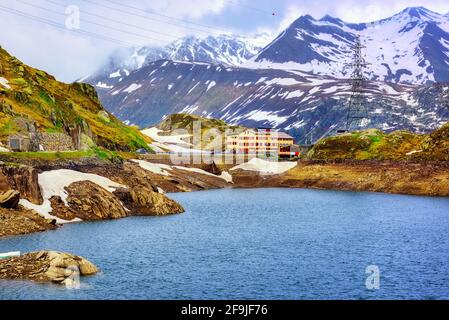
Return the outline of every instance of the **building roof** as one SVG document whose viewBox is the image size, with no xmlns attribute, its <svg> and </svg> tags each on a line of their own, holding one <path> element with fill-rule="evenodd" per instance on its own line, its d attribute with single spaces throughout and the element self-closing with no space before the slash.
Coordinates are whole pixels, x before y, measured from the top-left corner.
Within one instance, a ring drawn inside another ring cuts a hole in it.
<svg viewBox="0 0 449 320">
<path fill-rule="evenodd" d="M 294 139 L 292 136 L 284 132 L 274 131 L 272 131 L 267 133 L 265 132 L 259 132 L 262 134 L 270 135 L 275 136 L 280 139 Z M 249 131 L 254 134 L 258 134 L 259 133 L 257 130 L 251 129 L 249 129 L 237 134 L 234 133 L 229 135 L 228 137 L 237 137 L 242 135 Z"/>
<path fill-rule="evenodd" d="M 292 136 L 284 132 L 279 132 L 277 133 L 278 137 L 278 138 L 287 139 L 295 139 Z"/>
</svg>

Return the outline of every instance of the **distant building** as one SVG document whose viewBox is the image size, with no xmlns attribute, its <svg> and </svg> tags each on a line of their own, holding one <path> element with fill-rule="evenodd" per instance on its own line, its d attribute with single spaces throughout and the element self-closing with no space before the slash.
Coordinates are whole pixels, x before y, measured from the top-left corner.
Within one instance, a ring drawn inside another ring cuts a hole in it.
<svg viewBox="0 0 449 320">
<path fill-rule="evenodd" d="M 10 135 L 8 139 L 9 149 L 14 152 L 27 152 L 31 151 L 31 141 L 30 137 L 24 135 L 20 135 L 18 134 L 16 135 Z"/>
<path fill-rule="evenodd" d="M 57 133 L 35 132 L 36 133 L 22 134 L 18 134 L 10 135 L 8 139 L 9 149 L 14 152 L 34 152 L 38 151 L 55 152 L 73 151 L 75 149 L 72 138 L 68 135 L 63 133 Z"/>
<path fill-rule="evenodd" d="M 289 158 L 296 155 L 290 150 L 294 145 L 294 138 L 286 133 L 277 131 L 269 128 L 261 128 L 257 129 L 248 129 L 239 134 L 231 135 L 228 136 L 226 142 L 226 150 L 239 154 L 254 154 L 270 156 L 274 156 L 276 155 L 281 158 Z"/>
</svg>

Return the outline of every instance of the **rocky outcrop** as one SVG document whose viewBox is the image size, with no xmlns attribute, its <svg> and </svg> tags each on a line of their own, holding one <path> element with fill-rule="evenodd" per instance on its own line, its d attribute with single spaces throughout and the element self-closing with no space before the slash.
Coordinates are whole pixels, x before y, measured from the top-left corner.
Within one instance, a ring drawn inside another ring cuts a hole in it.
<svg viewBox="0 0 449 320">
<path fill-rule="evenodd" d="M 68 206 L 58 197 L 54 197 L 50 200 L 53 208 L 52 214 L 64 220 L 72 220 L 76 218 L 86 221 L 91 221 L 115 219 L 126 217 L 129 215 L 118 199 L 112 194 L 96 184 L 89 181 L 75 182 L 66 188 L 68 195 L 67 202 Z"/>
<path fill-rule="evenodd" d="M 50 282 L 60 284 L 64 284 L 69 286 L 74 285 L 78 276 L 88 276 L 93 275 L 99 272 L 98 268 L 86 259 L 66 253 L 41 251 L 42 252 L 29 253 L 21 256 L 4 260 L 0 260 L 0 279 L 17 280 L 29 280 L 37 282 Z"/>
<path fill-rule="evenodd" d="M 8 185 L 8 189 L 12 189 L 17 190 L 20 194 L 21 198 L 24 198 L 35 204 L 41 204 L 43 200 L 42 198 L 40 189 L 38 181 L 38 171 L 34 168 L 28 166 L 22 165 L 12 165 L 0 164 L 0 192 L 2 189 L 1 185 Z"/>
<path fill-rule="evenodd" d="M 0 238 L 8 236 L 20 235 L 56 229 L 57 227 L 54 221 L 48 220 L 42 217 L 37 213 L 33 211 L 24 209 L 24 208 L 20 206 L 14 210 L 5 209 L 0 207 Z"/>
<path fill-rule="evenodd" d="M 136 163 L 127 160 L 123 165 L 115 166 L 86 166 L 78 169 L 79 171 L 96 174 L 106 177 L 118 183 L 135 188 L 145 187 L 156 192 L 163 190 L 166 192 L 187 192 L 204 190 L 225 188 L 229 186 L 227 182 L 219 177 L 215 177 L 210 175 L 196 174 L 185 170 L 173 169 L 170 176 L 165 176 L 151 172 L 142 168 Z"/>
<path fill-rule="evenodd" d="M 302 162 L 295 168 L 280 176 L 265 181 L 259 186 L 270 187 L 307 188 L 350 191 L 364 191 L 427 196 L 440 196 L 445 197 L 449 196 L 449 167 L 447 163 L 418 163 L 370 161 L 313 161 L 309 162 Z M 240 182 L 240 178 L 236 177 L 237 182 Z"/>
<path fill-rule="evenodd" d="M 142 188 L 129 189 L 121 188 L 115 191 L 114 194 L 121 200 L 125 207 L 131 210 L 131 214 L 135 215 L 154 216 L 159 216 L 182 213 L 185 211 L 183 207 L 175 201 L 172 200 L 163 194 L 153 191 L 144 187 Z"/>
<path fill-rule="evenodd" d="M 89 181 L 75 182 L 66 188 L 68 194 L 67 203 L 64 203 L 60 197 L 54 197 L 50 199 L 51 204 L 53 209 L 52 214 L 64 220 L 72 220 L 76 218 L 86 221 L 117 219 L 133 215 L 157 216 L 181 213 L 185 211 L 181 205 L 165 196 L 146 187 L 130 188 L 119 188 L 113 194 L 99 186 Z"/>
<path fill-rule="evenodd" d="M 0 207 L 6 208 L 13 209 L 17 208 L 18 205 L 20 200 L 20 193 L 17 191 L 13 190 L 9 190 L 4 192 L 0 192 Z"/>
</svg>

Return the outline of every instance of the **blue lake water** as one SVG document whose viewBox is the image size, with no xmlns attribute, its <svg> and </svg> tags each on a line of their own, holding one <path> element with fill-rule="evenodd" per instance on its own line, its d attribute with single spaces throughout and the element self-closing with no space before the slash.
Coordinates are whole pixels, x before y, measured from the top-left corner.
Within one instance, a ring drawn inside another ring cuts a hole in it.
<svg viewBox="0 0 449 320">
<path fill-rule="evenodd" d="M 259 189 L 255 190 L 221 190 L 169 195 L 183 204 L 187 212 L 182 215 L 154 218 L 139 217 L 107 222 L 85 223 L 67 225 L 55 231 L 0 240 L 0 252 L 19 251 L 25 252 L 46 249 L 65 251 L 86 257 L 103 271 L 99 275 L 82 279 L 82 287 L 78 290 L 68 290 L 63 287 L 22 282 L 0 281 L 0 299 L 334 299 L 449 299 L 449 199 L 362 193 L 288 189 Z M 380 271 L 380 290 L 366 289 L 366 267 L 376 265 Z"/>
</svg>

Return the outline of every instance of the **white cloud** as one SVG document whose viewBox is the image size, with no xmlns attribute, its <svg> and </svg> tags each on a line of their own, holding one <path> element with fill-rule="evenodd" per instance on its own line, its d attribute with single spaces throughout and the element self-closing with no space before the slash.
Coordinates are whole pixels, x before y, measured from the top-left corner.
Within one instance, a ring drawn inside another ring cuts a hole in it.
<svg viewBox="0 0 449 320">
<path fill-rule="evenodd" d="M 75 1 L 53 0 L 48 2 L 44 0 L 23 0 L 24 2 L 12 0 L 1 1 L 0 5 L 44 19 L 53 21 L 64 28 L 66 18 L 65 11 L 66 5 L 56 5 L 63 2 L 68 5 L 79 5 L 81 12 L 81 32 L 89 32 L 101 37 L 82 35 L 76 31 L 51 26 L 31 19 L 0 11 L 0 44 L 12 54 L 31 66 L 42 69 L 54 75 L 62 81 L 70 82 L 97 70 L 115 48 L 119 46 L 148 45 L 164 45 L 180 37 L 191 34 L 206 35 L 212 30 L 195 24 L 186 24 L 179 20 L 187 20 L 197 23 L 202 16 L 219 14 L 226 6 L 226 0 L 191 0 L 187 3 L 183 0 L 175 0 L 115 1 L 126 6 L 122 6 L 104 1 Z M 160 14 L 156 15 L 145 14 L 145 12 L 133 9 L 133 7 L 139 8 Z M 104 40 L 100 37 L 112 38 L 120 42 Z M 122 21 L 127 24 L 116 23 L 111 20 Z M 98 2 L 104 6 L 93 5 Z M 176 19 L 170 19 L 163 16 L 172 17 Z M 109 20 L 101 19 L 106 16 Z M 116 8 L 120 10 L 113 10 L 109 8 Z"/>
<path fill-rule="evenodd" d="M 142 4 L 145 6 L 145 9 L 154 10 L 155 12 L 172 16 L 182 18 L 186 18 L 197 19 L 209 14 L 217 14 L 221 12 L 225 8 L 228 3 L 224 0 L 210 0 L 206 1 L 202 0 L 191 0 L 187 1 L 173 0 L 147 0 L 135 2 L 133 3 Z"/>
<path fill-rule="evenodd" d="M 88 1 L 78 0 L 21 0 L 48 10 L 42 10 L 28 6 L 15 0 L 2 0 L 0 5 L 23 11 L 53 21 L 63 26 L 65 21 L 65 5 L 78 5 L 81 10 L 81 31 L 87 31 L 124 42 L 123 46 L 142 45 L 164 45 L 180 37 L 188 35 L 204 36 L 217 31 L 200 25 L 215 25 L 220 23 L 247 35 L 257 32 L 269 32 L 274 37 L 300 16 L 309 14 L 318 19 L 327 14 L 349 22 L 368 22 L 391 16 L 409 6 L 423 6 L 441 13 L 449 13 L 449 0 L 394 0 L 390 1 L 366 0 L 319 0 L 309 1 L 287 0 L 261 0 L 260 5 L 268 10 L 275 10 L 278 18 L 266 19 L 251 13 L 250 6 L 257 7 L 252 0 L 130 0 L 126 1 L 114 0 L 109 1 L 101 0 Z M 60 30 L 35 21 L 9 14 L 0 10 L 0 45 L 29 65 L 46 70 L 64 81 L 71 81 L 97 70 L 113 50 L 118 47 L 117 43 L 110 42 L 92 37 L 81 36 L 75 32 L 66 29 Z M 138 8 L 159 14 L 145 16 L 144 12 L 131 8 Z M 188 20 L 198 24 L 186 24 L 179 20 Z M 128 24 L 116 23 L 110 20 L 122 21 Z M 62 7 L 53 3 L 63 3 Z M 112 10 L 106 6 L 118 9 Z M 164 16 L 175 17 L 170 19 Z M 103 27 L 98 24 L 108 25 Z"/>
</svg>

